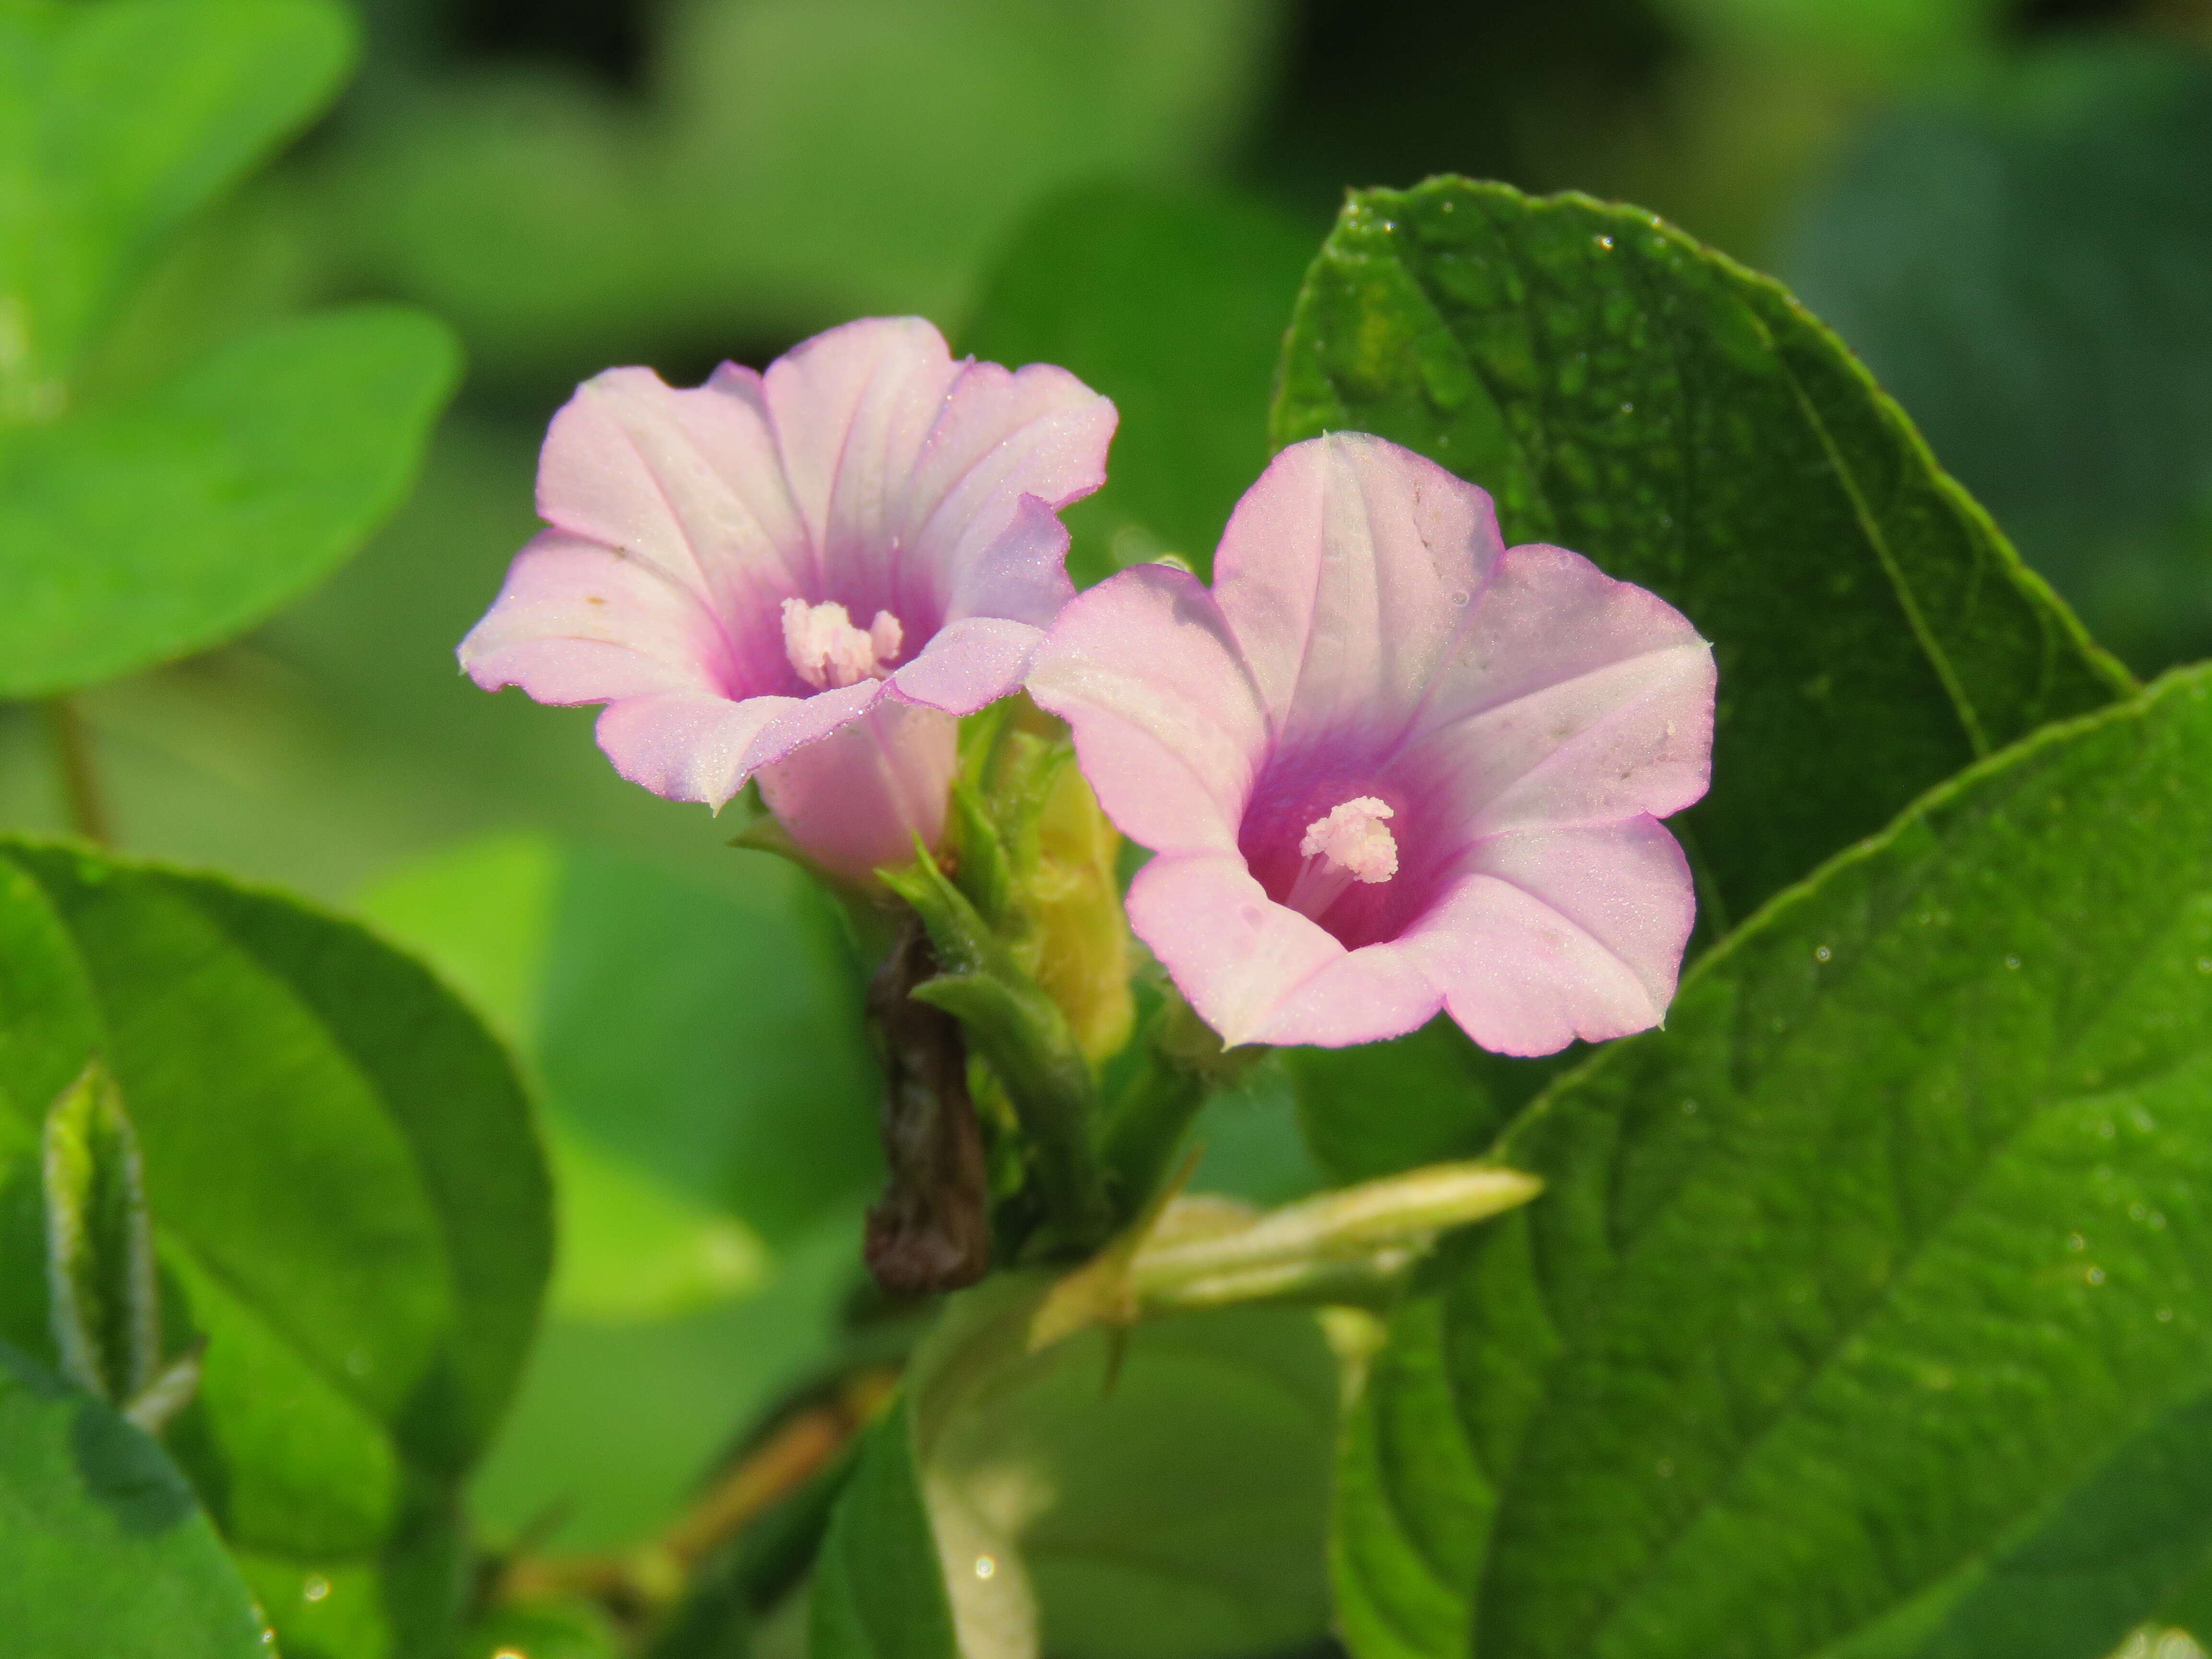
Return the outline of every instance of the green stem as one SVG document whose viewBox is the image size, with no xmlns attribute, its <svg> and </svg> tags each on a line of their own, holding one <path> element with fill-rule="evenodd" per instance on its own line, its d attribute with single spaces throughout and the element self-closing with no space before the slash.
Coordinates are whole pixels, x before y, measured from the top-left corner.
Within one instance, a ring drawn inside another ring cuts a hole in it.
<svg viewBox="0 0 2212 1659">
<path fill-rule="evenodd" d="M 1211 1093 L 1232 1085 L 1268 1051 L 1256 1044 L 1228 1053 L 1178 994 L 1170 988 L 1148 1032 L 1146 1057 L 1108 1116 L 1100 1137 L 1101 1156 L 1115 1199 L 1117 1218 L 1125 1223 L 1142 1211 L 1170 1170 L 1189 1127 Z"/>
<path fill-rule="evenodd" d="M 1207 1079 L 1153 1045 L 1115 1107 L 1102 1137 L 1101 1154 L 1119 1218 L 1126 1221 L 1141 1211 L 1169 1170 L 1172 1158 L 1210 1092 Z"/>
<path fill-rule="evenodd" d="M 85 839 L 104 846 L 112 840 L 105 804 L 93 759 L 89 738 L 81 714 L 73 702 L 66 695 L 47 698 L 43 706 L 59 783 L 71 829 Z"/>
</svg>

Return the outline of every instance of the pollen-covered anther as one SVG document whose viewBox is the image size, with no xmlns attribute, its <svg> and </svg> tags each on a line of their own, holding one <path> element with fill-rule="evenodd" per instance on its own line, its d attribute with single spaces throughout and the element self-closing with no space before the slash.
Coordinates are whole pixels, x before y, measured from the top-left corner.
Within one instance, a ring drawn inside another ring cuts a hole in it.
<svg viewBox="0 0 2212 1659">
<path fill-rule="evenodd" d="M 1354 881 L 1376 885 L 1388 882 L 1398 872 L 1398 850 L 1395 839 L 1383 821 L 1395 816 L 1393 808 L 1377 798 L 1363 796 L 1344 801 L 1307 826 L 1298 849 L 1304 862 L 1285 901 L 1290 907 L 1316 921 Z"/>
<path fill-rule="evenodd" d="M 785 651 L 793 668 L 806 684 L 818 690 L 844 688 L 867 678 L 884 678 L 901 652 L 903 630 L 898 619 L 887 611 L 878 611 L 866 631 L 854 625 L 845 605 L 835 601 L 810 605 L 802 599 L 784 599 L 781 612 Z"/>
<path fill-rule="evenodd" d="M 1398 854 L 1395 840 L 1382 821 L 1395 817 L 1393 808 L 1375 797 L 1358 797 L 1336 805 L 1328 815 L 1308 824 L 1299 849 L 1303 858 L 1320 857 L 1349 872 L 1352 878 L 1365 884 L 1378 884 L 1389 880 L 1398 871 Z"/>
</svg>

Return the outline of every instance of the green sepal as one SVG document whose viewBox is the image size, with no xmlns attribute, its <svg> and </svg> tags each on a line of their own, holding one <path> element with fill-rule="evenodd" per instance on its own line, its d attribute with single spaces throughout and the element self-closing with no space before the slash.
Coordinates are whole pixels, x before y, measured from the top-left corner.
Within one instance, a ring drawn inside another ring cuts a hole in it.
<svg viewBox="0 0 2212 1659">
<path fill-rule="evenodd" d="M 951 797 L 954 847 L 957 850 L 957 888 L 974 905 L 981 917 L 994 928 L 1006 927 L 1014 903 L 1014 871 L 1006 841 L 977 788 L 964 780 L 954 782 Z"/>
<path fill-rule="evenodd" d="M 121 1409 L 155 1383 L 160 1370 L 161 1324 L 150 1219 L 139 1145 L 112 1073 L 95 1057 L 60 1095 L 47 1113 L 42 1134 L 50 1325 L 63 1376 Z"/>
<path fill-rule="evenodd" d="M 1051 1220 L 1052 1243 L 1075 1249 L 1094 1246 L 1108 1230 L 1108 1208 L 1091 1137 L 1095 1091 L 1090 1065 L 1062 1011 L 1016 960 L 1012 950 L 917 840 L 917 860 L 907 868 L 878 872 L 887 886 L 915 908 L 948 972 L 916 987 L 911 994 L 960 1018 L 973 1051 L 987 1062 L 1005 1088 L 1024 1132 L 1041 1199 Z"/>
<path fill-rule="evenodd" d="M 1126 1221 L 1140 1212 L 1158 1190 L 1186 1132 L 1210 1095 L 1233 1085 L 1269 1051 L 1259 1044 L 1224 1049 L 1217 1035 L 1201 1021 L 1164 973 L 1158 975 L 1160 1004 L 1142 1028 L 1142 1055 L 1104 1114 L 1099 1134 L 1102 1158 L 1118 1218 Z"/>
</svg>

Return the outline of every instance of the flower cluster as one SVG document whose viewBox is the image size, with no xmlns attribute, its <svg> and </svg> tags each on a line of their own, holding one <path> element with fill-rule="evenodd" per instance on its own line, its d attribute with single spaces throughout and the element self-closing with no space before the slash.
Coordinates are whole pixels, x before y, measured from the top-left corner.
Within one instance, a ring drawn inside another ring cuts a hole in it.
<svg viewBox="0 0 2212 1659">
<path fill-rule="evenodd" d="M 1020 689 L 1067 724 L 1083 773 L 1113 823 L 1153 854 L 1127 890 L 1127 921 L 1224 1043 L 1358 1043 L 1407 1032 L 1443 1010 L 1490 1049 L 1527 1055 L 1650 1028 L 1666 1011 L 1694 912 L 1686 860 L 1660 820 L 1698 799 L 1708 782 L 1715 675 L 1710 647 L 1667 603 L 1558 547 L 1503 545 L 1488 495 L 1417 455 L 1367 434 L 1336 434 L 1285 449 L 1237 507 L 1206 584 L 1168 564 L 1133 567 L 1078 598 L 1063 569 L 1068 538 L 1057 511 L 1103 483 L 1115 410 L 1063 369 L 956 362 L 928 323 L 860 321 L 806 342 L 758 374 L 726 364 L 703 387 L 673 391 L 646 369 L 613 370 L 586 384 L 552 422 L 541 466 L 538 505 L 548 527 L 518 556 L 501 596 L 460 648 L 465 667 L 487 690 L 514 684 L 544 702 L 604 703 L 599 741 L 623 775 L 670 798 L 722 805 L 751 778 L 798 846 L 830 873 L 861 883 L 945 834 L 957 720 Z"/>
</svg>

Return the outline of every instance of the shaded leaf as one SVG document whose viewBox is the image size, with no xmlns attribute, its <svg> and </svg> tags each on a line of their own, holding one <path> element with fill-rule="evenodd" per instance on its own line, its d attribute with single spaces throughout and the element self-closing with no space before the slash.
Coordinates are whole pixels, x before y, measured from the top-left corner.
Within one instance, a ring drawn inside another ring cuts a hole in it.
<svg viewBox="0 0 2212 1659">
<path fill-rule="evenodd" d="M 1578 1046 L 1560 1055 L 1534 1062 L 1512 1060 L 1480 1049 L 1448 1017 L 1440 1016 L 1413 1033 L 1389 1042 L 1340 1049 L 1300 1048 L 1283 1050 L 1282 1063 L 1293 1085 L 1301 1128 L 1314 1158 L 1333 1182 L 1367 1180 L 1434 1162 L 1475 1156 L 1488 1147 L 1514 1112 L 1583 1051 Z"/>
<path fill-rule="evenodd" d="M 1030 1353 L 1032 1323 L 1047 1283 L 1036 1277 L 1000 1277 L 955 1297 L 908 1369 L 902 1409 L 903 1443 L 872 1444 L 838 1512 L 816 1583 L 816 1635 L 849 1641 L 908 1617 L 928 1653 L 940 1653 L 930 1588 L 919 1578 L 919 1554 L 933 1538 L 936 1595 L 948 1595 L 960 1652 L 972 1659 L 1053 1653 L 1080 1659 L 1181 1659 L 1286 1650 L 1322 1636 L 1328 1620 L 1321 1563 L 1337 1386 L 1335 1364 L 1312 1316 L 1291 1310 L 1245 1308 L 1184 1316 L 1109 1335 L 1094 1329 Z"/>
<path fill-rule="evenodd" d="M 95 1058 L 61 1095 L 46 1115 L 41 1136 L 50 1316 L 54 1345 L 64 1377 L 123 1410 L 155 1382 L 161 1365 L 161 1327 L 150 1218 L 145 1197 L 143 1157 L 112 1078 Z"/>
<path fill-rule="evenodd" d="M 903 1398 L 867 1431 L 857 1467 L 833 1511 L 812 1579 L 810 1652 L 817 1659 L 963 1659 L 963 1649 L 956 1643 L 950 1604 L 913 1452 L 910 1428 L 913 1405 Z M 966 1653 L 964 1659 L 987 1659 L 987 1656 Z"/>
</svg>

